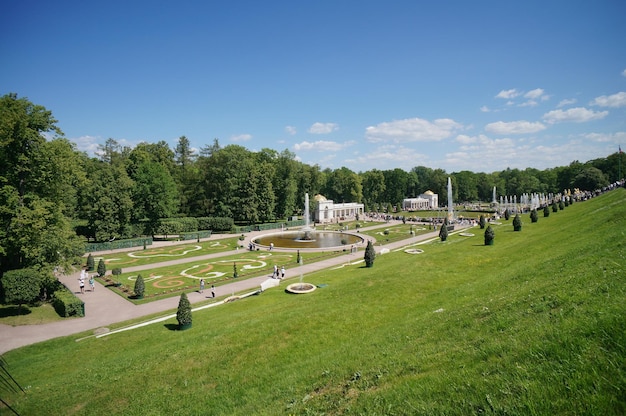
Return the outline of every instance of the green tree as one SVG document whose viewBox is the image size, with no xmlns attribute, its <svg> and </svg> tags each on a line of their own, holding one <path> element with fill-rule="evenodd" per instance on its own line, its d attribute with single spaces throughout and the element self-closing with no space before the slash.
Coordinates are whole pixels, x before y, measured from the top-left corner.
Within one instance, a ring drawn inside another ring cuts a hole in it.
<svg viewBox="0 0 626 416">
<path fill-rule="evenodd" d="M 519 214 L 516 214 L 513 220 L 512 224 L 514 228 L 514 231 L 521 231 L 522 229 L 522 222 L 521 218 Z"/>
<path fill-rule="evenodd" d="M 445 218 L 443 224 L 440 229 L 439 236 L 440 240 L 443 242 L 447 240 L 448 234 L 448 220 L 449 219 Z"/>
<path fill-rule="evenodd" d="M 385 193 L 385 177 L 382 171 L 374 169 L 360 174 L 363 188 L 363 196 L 370 204 L 382 202 L 382 198 Z"/>
<path fill-rule="evenodd" d="M 479 221 L 480 229 L 484 229 L 486 224 L 486 221 L 483 215 L 481 214 L 479 218 Z"/>
<path fill-rule="evenodd" d="M 487 245 L 493 245 L 494 243 L 495 236 L 495 232 L 491 226 L 492 225 L 488 225 L 485 231 L 484 236 L 484 244 Z"/>
<path fill-rule="evenodd" d="M 50 111 L 23 98 L 18 99 L 16 94 L 9 94 L 0 98 L 0 271 L 35 266 L 45 267 L 55 265 L 69 266 L 82 251 L 81 243 L 73 231 L 66 214 L 73 213 L 76 193 L 74 188 L 84 176 L 77 154 L 70 143 L 64 137 Z M 46 140 L 46 134 L 52 134 L 52 140 Z"/>
<path fill-rule="evenodd" d="M 582 190 L 586 190 L 591 191 L 602 188 L 609 185 L 608 177 L 599 169 L 593 166 L 589 166 L 584 168 L 574 177 L 572 182 L 571 187 L 578 188 Z"/>
<path fill-rule="evenodd" d="M 180 297 L 176 316 L 180 329 L 186 329 L 192 325 L 192 318 L 191 305 L 187 296 L 186 293 L 183 292 Z"/>
<path fill-rule="evenodd" d="M 134 210 L 133 214 L 136 220 L 146 220 L 148 233 L 153 235 L 159 224 L 159 220 L 163 218 L 169 218 L 175 214 L 177 206 L 177 189 L 174 181 L 170 174 L 160 163 L 151 161 L 143 161 L 137 167 L 133 177 L 134 183 L 134 189 L 132 194 Z"/>
<path fill-rule="evenodd" d="M 86 262 L 86 270 L 89 271 L 93 271 L 95 267 L 95 262 L 94 258 L 91 253 L 89 253 Z"/>
<path fill-rule="evenodd" d="M 144 297 L 145 288 L 145 284 L 143 278 L 140 273 L 135 280 L 134 289 L 134 293 L 136 298 L 140 299 Z"/>
<path fill-rule="evenodd" d="M 365 250 L 364 257 L 365 264 L 367 268 L 373 267 L 374 261 L 375 261 L 376 253 L 373 245 L 371 241 L 369 239 Z"/>
<path fill-rule="evenodd" d="M 104 261 L 105 260 L 101 258 L 98 262 L 97 269 L 98 276 L 101 277 L 105 276 L 106 272 L 106 266 Z"/>
<path fill-rule="evenodd" d="M 538 220 L 538 214 L 536 209 L 533 209 L 530 214 L 530 218 L 532 223 L 536 223 Z"/>
<path fill-rule="evenodd" d="M 37 300 L 41 290 L 42 276 L 38 270 L 31 268 L 25 268 L 23 269 L 6 271 L 0 280 L 0 287 L 2 294 L 3 303 L 8 304 L 17 304 L 21 310 L 22 304 L 29 304 Z"/>
</svg>

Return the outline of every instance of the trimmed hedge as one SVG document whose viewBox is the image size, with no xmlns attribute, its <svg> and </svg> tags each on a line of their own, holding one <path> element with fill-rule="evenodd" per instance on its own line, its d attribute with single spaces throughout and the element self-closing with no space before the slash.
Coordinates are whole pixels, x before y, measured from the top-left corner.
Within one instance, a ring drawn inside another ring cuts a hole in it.
<svg viewBox="0 0 626 416">
<path fill-rule="evenodd" d="M 152 237 L 142 237 L 140 238 L 129 239 L 121 240 L 115 240 L 111 242 L 93 243 L 87 243 L 85 246 L 85 252 L 92 252 L 134 247 L 140 247 L 144 245 L 152 245 L 153 241 Z"/>
<path fill-rule="evenodd" d="M 79 316 L 85 316 L 84 302 L 82 301 L 67 289 L 55 291 L 53 297 L 52 304 L 56 312 L 62 317 Z"/>
</svg>

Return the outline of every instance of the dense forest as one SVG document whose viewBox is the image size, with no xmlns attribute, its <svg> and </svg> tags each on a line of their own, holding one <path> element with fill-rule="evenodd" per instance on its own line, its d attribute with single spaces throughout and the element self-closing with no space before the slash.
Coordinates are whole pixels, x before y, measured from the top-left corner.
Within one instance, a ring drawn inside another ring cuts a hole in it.
<svg viewBox="0 0 626 416">
<path fill-rule="evenodd" d="M 582 163 L 575 161 L 566 166 L 542 170 L 532 169 L 508 169 L 494 173 L 452 172 L 418 165 L 409 171 L 398 169 L 355 172 L 347 168 L 324 169 L 299 162 L 290 150 L 277 151 L 267 148 L 254 152 L 238 145 L 221 146 L 217 139 L 196 152 L 185 136 L 181 136 L 172 150 L 166 142 L 141 143 L 133 148 L 122 146 L 114 139 L 108 139 L 93 158 L 89 156 L 64 137 L 50 111 L 14 94 L 8 94 L 0 98 L 0 272 L 25 267 L 65 264 L 83 253 L 85 237 L 76 234 L 78 224 L 96 241 L 126 238 L 152 232 L 162 219 L 176 217 L 226 217 L 238 224 L 253 224 L 285 219 L 302 213 L 305 193 L 322 195 L 337 202 L 363 202 L 367 211 L 382 211 L 401 205 L 402 200 L 430 190 L 438 194 L 441 206 L 447 204 L 447 177 L 452 179 L 454 202 L 492 201 L 492 187 L 497 186 L 498 195 L 520 195 L 524 193 L 557 193 L 567 189 L 593 190 L 618 180 L 618 159 L 624 156 L 620 153 Z"/>
</svg>

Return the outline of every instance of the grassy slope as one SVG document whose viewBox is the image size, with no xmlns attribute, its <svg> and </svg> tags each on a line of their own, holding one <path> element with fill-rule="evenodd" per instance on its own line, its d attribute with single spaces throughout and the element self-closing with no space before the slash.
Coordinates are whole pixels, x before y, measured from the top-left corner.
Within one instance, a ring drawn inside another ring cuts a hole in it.
<svg viewBox="0 0 626 416">
<path fill-rule="evenodd" d="M 192 330 L 177 332 L 159 324 L 99 339 L 89 339 L 76 343 L 74 337 L 58 339 L 10 352 L 4 356 L 14 377 L 28 389 L 26 394 L 3 394 L 23 414 L 53 413 L 60 414 L 424 414 L 624 414 L 626 378 L 625 269 L 626 191 L 621 189 L 587 202 L 575 204 L 532 225 L 526 214 L 522 233 L 513 232 L 510 221 L 496 227 L 496 245 L 482 246 L 482 230 L 474 229 L 475 237 L 451 236 L 447 242 L 425 245 L 423 254 L 390 253 L 379 257 L 372 269 L 355 267 L 306 275 L 306 282 L 329 285 L 309 295 L 288 295 L 279 290 L 195 314 Z"/>
</svg>

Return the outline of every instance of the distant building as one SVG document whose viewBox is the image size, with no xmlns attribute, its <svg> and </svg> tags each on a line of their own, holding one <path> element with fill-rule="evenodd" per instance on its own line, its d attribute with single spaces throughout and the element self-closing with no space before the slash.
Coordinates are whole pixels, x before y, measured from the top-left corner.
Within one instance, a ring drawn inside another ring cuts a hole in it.
<svg viewBox="0 0 626 416">
<path fill-rule="evenodd" d="M 337 222 L 342 221 L 355 220 L 358 213 L 361 219 L 364 213 L 364 204 L 358 203 L 334 203 L 334 201 L 327 199 L 323 196 L 319 194 L 314 197 L 316 203 L 314 215 L 315 222 L 322 223 Z"/>
<path fill-rule="evenodd" d="M 403 200 L 403 210 L 406 211 L 431 210 L 438 209 L 438 195 L 429 190 L 422 194 L 421 194 L 416 198 L 408 198 Z"/>
</svg>

